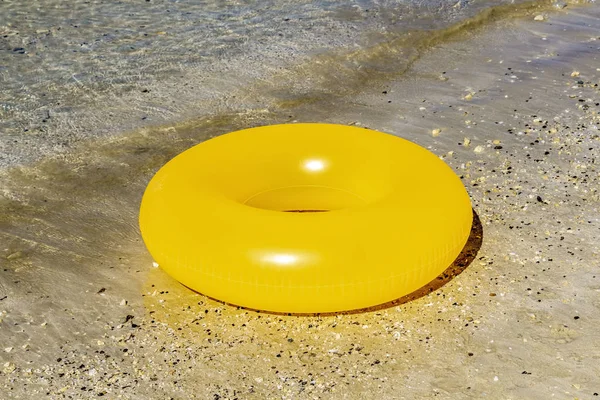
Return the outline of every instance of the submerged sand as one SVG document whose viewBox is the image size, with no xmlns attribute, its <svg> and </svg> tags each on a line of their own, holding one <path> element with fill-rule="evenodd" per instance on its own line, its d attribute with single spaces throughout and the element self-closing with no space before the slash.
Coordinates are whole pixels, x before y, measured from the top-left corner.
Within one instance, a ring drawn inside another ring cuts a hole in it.
<svg viewBox="0 0 600 400">
<path fill-rule="evenodd" d="M 0 207 L 0 392 L 3 398 L 102 398 L 245 399 L 373 398 L 396 399 L 441 398 L 451 399 L 594 398 L 600 393 L 600 335 L 597 325 L 600 302 L 599 132 L 600 114 L 600 7 L 594 5 L 528 13 L 523 19 L 502 18 L 484 28 L 468 30 L 417 53 L 401 75 L 392 70 L 388 57 L 398 43 L 373 49 L 347 61 L 361 60 L 380 76 L 353 91 L 300 93 L 282 99 L 283 82 L 293 84 L 297 76 L 341 84 L 339 71 L 318 66 L 336 65 L 340 58 L 317 58 L 318 64 L 300 64 L 295 74 L 278 76 L 239 90 L 262 107 L 213 115 L 178 125 L 145 129 L 108 139 L 85 142 L 58 158 L 45 158 L 36 164 L 2 171 Z M 163 163 L 183 149 L 216 135 L 249 126 L 296 121 L 316 121 L 364 126 L 407 138 L 440 155 L 463 179 L 483 228 L 483 243 L 471 265 L 437 291 L 396 307 L 358 314 L 302 317 L 264 314 L 224 305 L 183 288 L 154 266 L 141 241 L 137 226 L 138 205 L 147 181 Z"/>
</svg>

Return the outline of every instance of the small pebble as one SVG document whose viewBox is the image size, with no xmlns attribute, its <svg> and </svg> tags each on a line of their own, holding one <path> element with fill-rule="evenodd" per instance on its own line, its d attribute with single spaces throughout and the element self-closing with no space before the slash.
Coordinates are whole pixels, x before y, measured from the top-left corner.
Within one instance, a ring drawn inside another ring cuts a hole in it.
<svg viewBox="0 0 600 400">
<path fill-rule="evenodd" d="M 545 17 L 541 14 L 538 15 L 534 17 L 534 21 L 544 21 L 545 19 Z"/>
<path fill-rule="evenodd" d="M 578 71 L 574 71 L 571 73 L 571 77 L 576 77 L 580 76 L 580 72 Z"/>
<path fill-rule="evenodd" d="M 567 3 L 565 1 L 559 0 L 554 3 L 554 7 L 558 9 L 563 9 L 567 7 Z"/>
<path fill-rule="evenodd" d="M 5 374 L 9 374 L 15 371 L 16 367 L 14 363 L 10 362 L 5 362 L 7 363 L 4 363 L 2 372 Z"/>
<path fill-rule="evenodd" d="M 431 132 L 432 136 L 434 137 L 438 137 L 440 135 L 441 131 L 441 129 L 433 129 Z"/>
<path fill-rule="evenodd" d="M 12 260 L 20 258 L 22 256 L 22 252 L 20 251 L 18 251 L 11 254 L 6 257 L 7 260 Z"/>
</svg>

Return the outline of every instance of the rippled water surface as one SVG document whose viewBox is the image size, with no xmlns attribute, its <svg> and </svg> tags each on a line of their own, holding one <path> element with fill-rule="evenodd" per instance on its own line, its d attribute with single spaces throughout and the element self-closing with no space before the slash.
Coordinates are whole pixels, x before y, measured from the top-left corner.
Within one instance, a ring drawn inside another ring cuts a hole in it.
<svg viewBox="0 0 600 400">
<path fill-rule="evenodd" d="M 311 77 L 298 76 L 299 71 L 285 72 L 287 68 L 300 64 L 316 54 L 361 51 L 377 43 L 412 30 L 431 30 L 443 28 L 503 1 L 465 1 L 461 0 L 393 1 L 354 0 L 345 2 L 331 1 L 216 1 L 184 2 L 169 0 L 135 1 L 32 1 L 4 0 L 0 5 L 0 166 L 21 164 L 49 153 L 63 152 L 83 138 L 110 135 L 140 126 L 171 122 L 224 110 L 255 108 L 254 98 L 238 98 L 231 92 L 251 83 L 270 80 L 274 74 L 285 74 L 296 85 L 312 85 Z M 410 40 L 402 44 L 410 54 Z M 334 76 L 336 68 L 327 73 Z"/>
</svg>

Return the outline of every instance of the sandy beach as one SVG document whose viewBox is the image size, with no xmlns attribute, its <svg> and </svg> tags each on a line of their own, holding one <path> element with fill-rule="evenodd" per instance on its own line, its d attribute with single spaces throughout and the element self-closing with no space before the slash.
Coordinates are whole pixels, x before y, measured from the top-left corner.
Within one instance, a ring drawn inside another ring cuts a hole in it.
<svg viewBox="0 0 600 400">
<path fill-rule="evenodd" d="M 78 93 L 62 111 L 50 111 L 47 130 L 28 136 L 22 129 L 38 129 L 48 107 L 43 105 L 11 115 L 6 109 L 27 99 L 3 100 L 2 162 L 0 176 L 0 399 L 323 399 L 482 399 L 593 399 L 600 395 L 600 332 L 597 327 L 600 304 L 600 112 L 600 7 L 596 4 L 504 5 L 492 12 L 473 8 L 471 16 L 434 26 L 430 31 L 382 29 L 382 19 L 358 35 L 345 25 L 351 39 L 332 39 L 331 48 L 304 52 L 285 61 L 256 59 L 265 69 L 244 68 L 240 58 L 227 73 L 202 80 L 194 67 L 181 79 L 135 81 L 130 92 L 117 94 L 106 87 L 77 105 Z M 252 126 L 297 122 L 325 122 L 367 127 L 408 139 L 439 155 L 462 179 L 481 223 L 483 239 L 472 262 L 443 286 L 408 302 L 367 312 L 321 316 L 294 316 L 267 314 L 225 305 L 186 289 L 154 265 L 141 240 L 137 223 L 140 199 L 151 176 L 174 155 L 211 137 Z M 179 94 L 181 105 L 165 104 Z M 202 90 L 181 89 L 185 83 Z M 303 36 L 308 48 L 312 36 Z"/>
</svg>

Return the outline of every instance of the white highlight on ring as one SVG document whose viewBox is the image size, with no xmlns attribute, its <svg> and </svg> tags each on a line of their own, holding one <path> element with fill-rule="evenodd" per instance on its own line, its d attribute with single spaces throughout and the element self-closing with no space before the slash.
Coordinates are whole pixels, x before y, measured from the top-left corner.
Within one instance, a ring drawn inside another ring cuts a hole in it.
<svg viewBox="0 0 600 400">
<path fill-rule="evenodd" d="M 298 256 L 291 254 L 273 254 L 266 257 L 265 258 L 269 261 L 278 265 L 291 265 L 297 262 L 298 260 Z"/>
<path fill-rule="evenodd" d="M 310 159 L 312 160 L 307 160 L 304 164 L 304 168 L 312 172 L 316 172 L 321 171 L 325 169 L 326 164 L 323 160 L 315 159 Z"/>
</svg>

